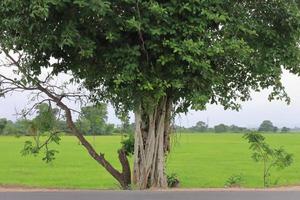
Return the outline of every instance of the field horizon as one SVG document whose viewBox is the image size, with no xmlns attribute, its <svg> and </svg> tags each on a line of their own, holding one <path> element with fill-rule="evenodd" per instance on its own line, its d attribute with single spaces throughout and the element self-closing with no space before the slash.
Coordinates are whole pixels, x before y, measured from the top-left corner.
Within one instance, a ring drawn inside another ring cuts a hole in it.
<svg viewBox="0 0 300 200">
<path fill-rule="evenodd" d="M 242 138 L 243 134 L 229 133 L 224 134 L 194 133 L 177 133 L 172 139 L 172 150 L 167 159 L 167 174 L 176 173 L 180 181 L 180 188 L 222 188 L 230 176 L 240 175 L 243 179 L 241 187 L 250 188 L 259 188 L 263 187 L 262 176 L 262 165 L 254 162 L 251 158 L 251 153 L 248 142 Z M 41 159 L 40 155 L 36 157 L 30 156 L 23 157 L 20 152 L 23 146 L 25 141 L 31 139 L 27 137 L 2 136 L 0 139 L 0 185 L 12 185 L 32 187 L 60 188 L 71 189 L 119 189 L 117 182 L 99 165 L 89 156 L 83 147 L 78 142 L 74 136 L 63 136 L 60 145 L 53 145 L 59 152 L 52 164 L 45 164 Z M 287 186 L 300 185 L 300 134 L 290 133 L 286 134 L 264 134 L 268 143 L 274 147 L 283 147 L 290 153 L 294 154 L 294 164 L 283 171 L 272 170 L 271 183 L 275 186 Z M 120 146 L 121 136 L 96 136 L 98 137 L 87 136 L 88 139 L 98 151 L 104 153 L 106 158 L 114 165 L 118 165 L 117 158 L 117 150 Z"/>
</svg>

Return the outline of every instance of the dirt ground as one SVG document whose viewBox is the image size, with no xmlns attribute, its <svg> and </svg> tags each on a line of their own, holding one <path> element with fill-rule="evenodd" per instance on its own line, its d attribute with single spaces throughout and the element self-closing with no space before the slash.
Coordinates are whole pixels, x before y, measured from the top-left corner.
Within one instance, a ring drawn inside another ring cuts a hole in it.
<svg viewBox="0 0 300 200">
<path fill-rule="evenodd" d="M 150 191 L 213 191 L 211 192 L 220 191 L 229 191 L 227 192 L 234 191 L 264 191 L 268 192 L 268 191 L 272 192 L 277 191 L 300 191 L 300 186 L 286 186 L 288 187 L 284 187 L 266 188 L 267 189 L 259 188 L 185 188 L 165 189 L 150 189 Z M 0 192 L 51 192 L 72 191 L 90 191 L 88 190 L 69 189 L 49 188 L 37 188 L 33 187 L 15 186 L 6 186 L 0 185 Z M 94 190 L 89 190 L 92 191 L 96 191 Z"/>
</svg>

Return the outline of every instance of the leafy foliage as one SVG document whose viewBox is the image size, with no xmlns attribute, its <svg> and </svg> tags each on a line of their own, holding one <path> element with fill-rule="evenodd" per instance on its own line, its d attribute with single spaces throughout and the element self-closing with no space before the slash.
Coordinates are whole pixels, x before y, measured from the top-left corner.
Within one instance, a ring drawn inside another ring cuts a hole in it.
<svg viewBox="0 0 300 200">
<path fill-rule="evenodd" d="M 7 119 L 3 118 L 1 118 L 0 121 L 0 135 L 3 134 L 4 131 L 3 131 L 8 122 Z"/>
<path fill-rule="evenodd" d="M 244 179 L 242 175 L 240 174 L 236 175 L 233 175 L 228 178 L 225 184 L 226 187 L 239 187 L 244 183 Z"/>
<path fill-rule="evenodd" d="M 34 120 L 33 120 L 36 125 L 36 128 L 41 132 L 46 132 L 51 131 L 55 128 L 57 121 L 56 116 L 58 113 L 58 109 L 50 107 L 52 106 L 43 102 L 42 104 L 38 105 L 36 109 L 37 109 L 37 115 Z"/>
<path fill-rule="evenodd" d="M 34 143 L 31 141 L 26 141 L 22 150 L 21 149 L 21 153 L 23 156 L 32 155 L 37 156 L 40 152 L 40 151 L 44 149 L 44 157 L 41 159 L 47 163 L 49 163 L 55 160 L 55 156 L 58 152 L 58 151 L 53 149 L 49 149 L 49 144 L 53 143 L 58 144 L 59 144 L 60 140 L 58 133 L 51 133 L 51 134 L 46 140 L 43 144 L 38 143 Z"/>
<path fill-rule="evenodd" d="M 30 154 L 35 155 L 37 155 L 39 153 L 39 149 L 35 146 L 33 144 L 31 141 L 25 141 L 24 147 L 21 152 L 23 156 L 30 155 Z"/>
<path fill-rule="evenodd" d="M 264 185 L 265 187 L 269 186 L 270 182 L 270 178 L 271 174 L 270 170 L 275 167 L 278 169 L 283 169 L 289 166 L 293 163 L 293 155 L 285 151 L 282 147 L 278 148 L 271 148 L 265 141 L 265 137 L 258 133 L 249 133 L 244 135 L 244 138 L 248 141 L 250 145 L 250 149 L 253 151 L 252 155 L 252 159 L 256 162 L 262 162 L 264 166 L 263 173 L 264 174 L 263 179 Z"/>
<path fill-rule="evenodd" d="M 223 124 L 218 124 L 220 125 L 216 125 L 214 128 L 215 132 L 218 133 L 227 132 L 229 128 L 227 125 Z"/>
<path fill-rule="evenodd" d="M 172 188 L 177 187 L 178 187 L 180 182 L 179 181 L 178 177 L 176 173 L 171 173 L 173 174 L 167 175 L 167 179 L 168 187 Z"/>
<path fill-rule="evenodd" d="M 27 121 L 27 130 L 29 135 L 33 137 L 34 142 L 30 141 L 26 141 L 23 148 L 21 152 L 23 156 L 29 155 L 33 155 L 35 156 L 39 154 L 42 149 L 44 152 L 44 156 L 42 159 L 44 162 L 49 163 L 55 159 L 55 155 L 59 151 L 52 149 L 48 146 L 52 143 L 59 144 L 60 141 L 59 132 L 55 130 L 57 121 L 56 117 L 58 110 L 53 108 L 48 104 L 42 103 L 37 106 L 37 116 L 31 121 Z M 41 137 L 43 135 L 47 137 L 44 141 L 41 141 Z"/>
<path fill-rule="evenodd" d="M 177 107 L 176 112 L 186 112 L 188 108 L 203 109 L 207 103 L 219 103 L 226 108 L 239 109 L 239 100 L 249 100 L 251 89 L 258 91 L 262 88 L 274 88 L 270 98 L 283 98 L 288 99 L 280 80 L 280 76 L 283 68 L 295 73 L 299 73 L 299 37 L 300 19 L 298 2 L 290 0 L 285 1 L 271 0 L 267 3 L 263 1 L 218 1 L 190 1 L 184 0 L 160 1 L 126 0 L 113 1 L 103 0 L 94 1 L 80 0 L 73 1 L 69 0 L 60 1 L 56 0 L 39 1 L 3 0 L 0 4 L 0 44 L 2 49 L 20 51 L 28 56 L 21 61 L 38 75 L 43 67 L 53 67 L 55 73 L 72 70 L 76 78 L 83 79 L 86 85 L 93 93 L 92 97 L 95 101 L 110 100 L 119 111 L 133 110 L 137 106 L 142 104 L 145 109 L 153 107 L 164 96 L 170 96 Z"/>
<path fill-rule="evenodd" d="M 98 104 L 95 106 L 90 106 L 82 107 L 80 116 L 77 122 L 78 126 L 82 131 L 84 133 L 88 135 L 100 135 L 107 134 L 106 131 L 107 109 L 107 105 L 105 104 Z"/>
<path fill-rule="evenodd" d="M 133 155 L 134 151 L 134 135 L 132 134 L 128 134 L 130 135 L 125 135 L 126 138 L 121 141 L 122 147 L 122 149 L 124 149 L 127 156 Z"/>
</svg>

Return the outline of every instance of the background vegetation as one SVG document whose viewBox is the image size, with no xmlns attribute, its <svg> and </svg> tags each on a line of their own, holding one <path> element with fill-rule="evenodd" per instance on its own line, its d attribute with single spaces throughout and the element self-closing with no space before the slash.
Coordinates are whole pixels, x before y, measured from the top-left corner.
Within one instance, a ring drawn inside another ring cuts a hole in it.
<svg viewBox="0 0 300 200">
<path fill-rule="evenodd" d="M 58 110 L 51 108 L 46 104 L 41 104 L 36 109 L 36 116 L 32 119 L 21 118 L 15 121 L 12 121 L 5 118 L 0 118 L 0 135 L 15 135 L 19 136 L 24 135 L 33 135 L 32 131 L 33 125 L 42 135 L 42 133 L 51 129 L 67 134 L 69 132 L 65 121 L 58 116 Z M 82 107 L 80 114 L 76 122 L 76 124 L 85 135 L 108 135 L 126 133 L 134 133 L 134 123 L 130 123 L 128 117 L 121 118 L 122 124 L 117 125 L 107 122 L 107 104 L 99 104 L 93 107 L 91 106 Z M 284 133 L 293 132 L 295 133 L 300 132 L 300 128 L 277 127 L 269 120 L 265 120 L 256 128 L 242 127 L 235 125 L 227 125 L 222 123 L 211 127 L 205 122 L 199 120 L 193 127 L 185 127 L 176 125 L 172 125 L 175 132 L 196 133 L 246 133 L 252 131 L 257 131 L 265 133 Z"/>
<path fill-rule="evenodd" d="M 204 187 L 224 187 L 228 179 L 235 174 L 240 174 L 243 180 L 242 187 L 263 187 L 262 176 L 262 164 L 255 163 L 251 158 L 251 151 L 249 151 L 249 145 L 242 135 L 236 134 L 178 134 L 172 137 L 173 143 L 172 150 L 167 162 L 167 170 L 168 174 L 176 173 L 180 181 L 180 186 L 189 188 Z M 23 157 L 20 153 L 25 141 L 29 137 L 18 137 L 7 136 L 0 138 L 0 185 L 20 185 L 44 187 L 69 188 L 118 188 L 116 181 L 101 167 L 92 160 L 75 138 L 66 136 L 62 137 L 61 145 L 52 146 L 60 151 L 55 161 L 50 164 L 46 164 L 39 158 L 33 157 Z M 296 134 L 266 134 L 266 138 L 271 145 L 275 147 L 279 147 L 283 146 L 286 150 L 294 155 L 294 164 L 286 169 L 281 171 L 273 170 L 270 182 L 271 186 L 275 185 L 294 185 L 300 183 L 300 135 Z M 120 145 L 121 136 L 98 136 L 94 138 L 89 135 L 88 140 L 96 147 L 97 151 L 103 151 L 105 155 L 113 164 L 117 164 L 116 146 Z"/>
</svg>

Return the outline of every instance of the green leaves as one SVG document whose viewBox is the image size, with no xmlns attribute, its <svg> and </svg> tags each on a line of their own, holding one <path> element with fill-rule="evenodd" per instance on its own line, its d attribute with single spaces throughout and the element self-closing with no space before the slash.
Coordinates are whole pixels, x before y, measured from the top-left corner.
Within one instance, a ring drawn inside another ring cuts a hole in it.
<svg viewBox="0 0 300 200">
<path fill-rule="evenodd" d="M 90 4 L 85 0 L 75 0 L 74 3 L 75 5 L 79 5 L 78 6 L 83 8 L 84 7 L 88 6 Z"/>
<path fill-rule="evenodd" d="M 134 15 L 131 19 L 127 20 L 126 21 L 127 27 L 130 29 L 136 30 L 140 30 L 141 28 L 141 22 L 139 20 L 138 21 Z"/>
<path fill-rule="evenodd" d="M 59 144 L 61 139 L 60 138 L 57 132 L 51 132 L 49 136 L 45 139 L 45 141 L 41 143 L 40 138 L 35 138 L 35 142 L 29 141 L 25 141 L 23 149 L 21 151 L 22 156 L 26 156 L 30 155 L 37 156 L 43 149 L 44 151 L 44 155 L 41 159 L 47 163 L 51 163 L 54 160 L 57 153 L 60 153 L 56 150 L 52 149 L 49 147 L 51 143 Z"/>
<path fill-rule="evenodd" d="M 150 1 L 149 4 L 149 11 L 154 15 L 163 17 L 164 16 L 168 14 L 167 11 L 167 9 L 165 8 L 157 2 L 155 1 Z"/>
<path fill-rule="evenodd" d="M 48 16 L 49 6 L 48 8 L 47 1 L 41 0 L 33 0 L 30 7 L 31 11 L 31 12 L 30 16 L 34 18 L 36 18 L 34 17 L 40 18 L 45 20 Z"/>
<path fill-rule="evenodd" d="M 135 138 L 134 140 L 134 136 L 131 132 L 131 134 L 124 136 L 126 137 L 122 142 L 121 140 L 122 148 L 125 152 L 126 155 L 129 156 L 133 155 L 134 153 L 134 144 Z"/>
<path fill-rule="evenodd" d="M 56 123 L 56 115 L 58 114 L 58 110 L 56 109 L 54 109 L 49 105 L 45 103 L 38 105 L 37 109 L 38 113 L 38 114 L 34 120 L 33 124 L 34 123 L 36 124 L 37 128 L 40 132 L 50 132 L 54 130 Z"/>
<path fill-rule="evenodd" d="M 47 163 L 51 163 L 54 159 L 55 161 L 55 155 L 59 152 L 56 150 L 49 150 L 45 151 L 45 156 L 41 159 Z"/>
<path fill-rule="evenodd" d="M 293 163 L 293 155 L 285 151 L 282 147 L 278 148 L 271 148 L 265 141 L 265 137 L 258 133 L 252 132 L 253 133 L 248 133 L 243 136 L 248 142 L 250 144 L 250 148 L 253 152 L 251 158 L 256 162 L 262 162 L 264 166 L 263 170 L 264 176 L 264 187 L 269 186 L 270 182 L 271 170 L 274 166 L 278 169 L 283 169 L 289 166 Z"/>
<path fill-rule="evenodd" d="M 228 18 L 228 13 L 224 12 L 221 11 L 223 10 L 212 9 L 215 7 L 211 7 L 208 9 L 202 9 L 202 14 L 206 16 L 208 19 L 213 21 L 217 23 L 223 22 L 227 22 L 226 21 L 229 17 Z"/>
<path fill-rule="evenodd" d="M 267 88 L 274 88 L 269 98 L 290 101 L 280 82 L 282 68 L 287 69 L 293 73 L 299 74 L 300 52 L 298 42 L 300 38 L 300 13 L 298 5 L 293 1 L 282 1 L 270 0 L 267 5 L 264 1 L 223 1 L 219 0 L 205 1 L 181 1 L 177 0 L 167 1 L 124 0 L 116 1 L 94 0 L 48 0 L 20 1 L 5 0 L 0 2 L 0 44 L 3 49 L 23 51 L 26 56 L 26 63 L 30 65 L 30 69 L 39 74 L 42 66 L 53 67 L 57 73 L 70 70 L 74 73 L 75 78 L 84 80 L 85 85 L 93 94 L 93 101 L 108 100 L 119 110 L 133 110 L 138 104 L 152 104 L 167 95 L 172 99 L 179 112 L 187 111 L 191 106 L 195 109 L 204 109 L 207 103 L 217 103 L 223 105 L 225 109 L 240 109 L 239 102 L 249 100 L 251 91 Z M 49 59 L 60 60 L 53 63 Z"/>
<path fill-rule="evenodd" d="M 26 141 L 22 150 L 21 149 L 21 154 L 24 156 L 30 155 L 32 154 L 36 156 L 39 153 L 39 149 L 36 145 L 35 147 L 31 141 Z"/>
<path fill-rule="evenodd" d="M 80 42 L 79 46 L 80 48 L 79 55 L 83 58 L 89 58 L 93 57 L 95 52 L 96 46 L 96 44 L 91 40 L 87 38 L 83 38 Z"/>
<path fill-rule="evenodd" d="M 292 164 L 294 159 L 293 160 L 293 155 L 289 153 L 287 153 L 281 146 L 279 149 L 275 149 L 273 153 L 276 158 L 274 162 L 274 166 L 275 166 L 279 169 L 283 169 L 291 165 Z"/>
<path fill-rule="evenodd" d="M 105 133 L 106 129 L 107 111 L 107 105 L 102 103 L 103 104 L 98 104 L 94 106 L 90 106 L 82 107 L 81 109 L 81 113 L 77 122 L 77 124 L 80 130 L 84 133 L 90 135 L 96 135 L 106 134 L 108 133 Z"/>
<path fill-rule="evenodd" d="M 31 121 L 25 121 L 28 133 L 32 137 L 33 141 L 26 141 L 22 150 L 21 151 L 22 156 L 32 155 L 37 156 L 43 149 L 44 153 L 44 157 L 41 159 L 47 163 L 51 162 L 55 159 L 55 155 L 59 152 L 58 151 L 50 148 L 50 144 L 60 144 L 60 139 L 59 132 L 55 131 L 57 121 L 56 119 L 56 115 L 59 111 L 57 109 L 53 109 L 50 105 L 43 103 L 37 106 L 37 116 Z"/>
<path fill-rule="evenodd" d="M 69 46 L 71 47 L 75 45 L 75 43 L 79 37 L 80 36 L 76 28 L 74 23 L 71 22 L 67 24 L 66 25 L 63 30 L 61 36 L 62 39 L 60 45 L 61 48 L 64 48 L 64 46 Z"/>
</svg>

